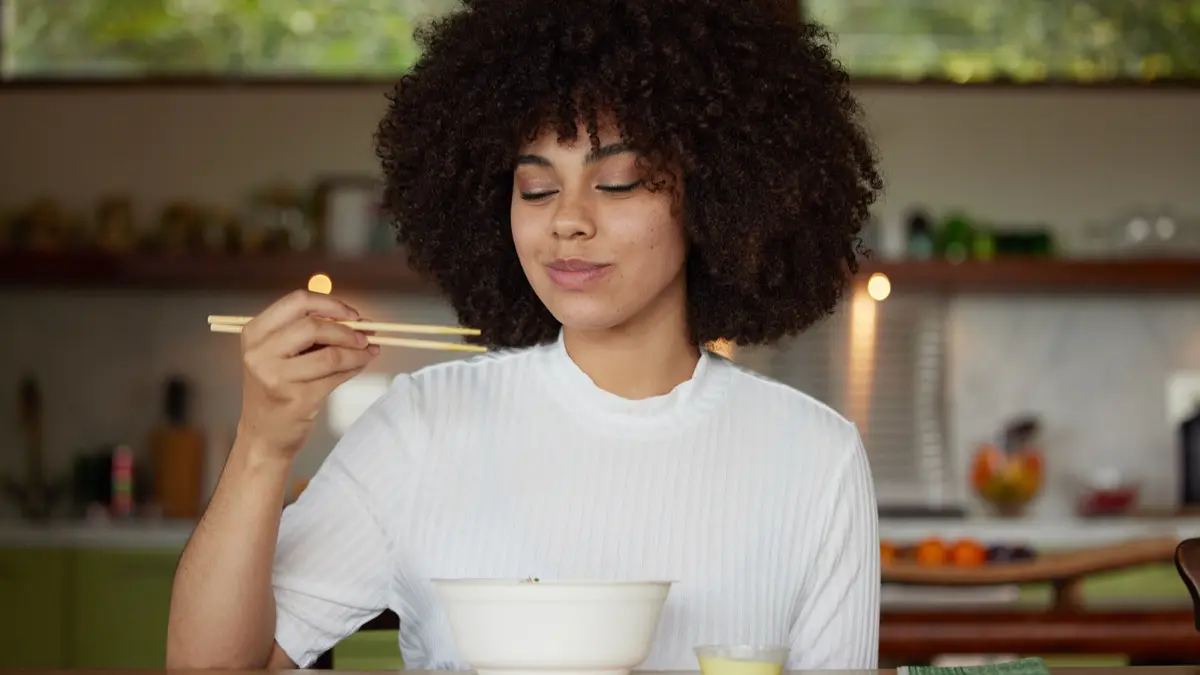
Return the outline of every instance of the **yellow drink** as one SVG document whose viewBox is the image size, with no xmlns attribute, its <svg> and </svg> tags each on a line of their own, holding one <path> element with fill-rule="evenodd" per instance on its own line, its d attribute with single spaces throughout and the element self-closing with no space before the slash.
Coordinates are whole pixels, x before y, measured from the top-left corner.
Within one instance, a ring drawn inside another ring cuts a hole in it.
<svg viewBox="0 0 1200 675">
<path fill-rule="evenodd" d="M 782 673 L 783 667 L 781 663 L 747 660 L 743 660 L 713 656 L 702 656 L 698 658 L 701 675 L 778 675 Z"/>
</svg>

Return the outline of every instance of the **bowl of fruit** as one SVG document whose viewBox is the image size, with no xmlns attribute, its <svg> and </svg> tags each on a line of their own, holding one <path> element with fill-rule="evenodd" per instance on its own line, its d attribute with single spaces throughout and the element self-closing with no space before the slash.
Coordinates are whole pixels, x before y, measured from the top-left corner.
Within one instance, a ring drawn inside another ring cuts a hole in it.
<svg viewBox="0 0 1200 675">
<path fill-rule="evenodd" d="M 1038 441 L 1041 426 L 1036 419 L 1020 419 L 1008 426 L 999 441 L 981 444 L 973 458 L 971 474 L 972 486 L 976 493 L 990 508 L 995 515 L 1007 517 L 1020 516 L 1041 489 L 1044 476 L 1043 453 Z"/>
</svg>

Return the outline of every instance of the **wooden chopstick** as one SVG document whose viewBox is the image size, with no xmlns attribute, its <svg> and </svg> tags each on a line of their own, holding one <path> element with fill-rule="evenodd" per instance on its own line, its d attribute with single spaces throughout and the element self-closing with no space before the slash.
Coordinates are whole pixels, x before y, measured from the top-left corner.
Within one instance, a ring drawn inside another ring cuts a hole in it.
<svg viewBox="0 0 1200 675">
<path fill-rule="evenodd" d="M 367 340 L 368 344 L 435 350 L 483 353 L 488 351 L 486 347 L 476 345 L 428 340 L 368 335 Z M 210 332 L 220 333 L 241 334 L 242 326 L 234 324 L 220 323 L 214 323 L 210 325 Z"/>
<path fill-rule="evenodd" d="M 339 321 L 341 324 L 356 330 L 379 332 L 404 333 L 439 335 L 480 335 L 479 329 L 461 327 L 365 321 Z M 208 323 L 212 325 L 244 326 L 251 321 L 253 317 L 209 315 Z"/>
</svg>

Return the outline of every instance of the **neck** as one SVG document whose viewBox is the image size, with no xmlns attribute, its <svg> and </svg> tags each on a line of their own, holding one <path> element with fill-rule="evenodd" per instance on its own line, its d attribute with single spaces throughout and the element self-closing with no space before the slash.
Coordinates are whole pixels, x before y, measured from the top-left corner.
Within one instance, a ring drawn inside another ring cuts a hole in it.
<svg viewBox="0 0 1200 675">
<path fill-rule="evenodd" d="M 668 320 L 659 317 L 652 321 L 635 321 L 620 327 L 599 331 L 564 328 L 564 345 L 570 358 L 599 388 L 626 399 L 640 399 L 664 395 L 692 377 L 701 352 L 690 340 L 684 308 L 680 308 L 679 316 Z"/>
</svg>

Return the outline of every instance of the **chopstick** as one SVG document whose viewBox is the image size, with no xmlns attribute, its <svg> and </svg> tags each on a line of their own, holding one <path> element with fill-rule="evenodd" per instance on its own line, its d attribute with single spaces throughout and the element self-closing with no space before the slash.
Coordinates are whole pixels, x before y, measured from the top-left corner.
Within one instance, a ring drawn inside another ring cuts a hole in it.
<svg viewBox="0 0 1200 675">
<path fill-rule="evenodd" d="M 480 330 L 461 327 L 365 321 L 340 321 L 341 324 L 356 330 L 376 332 L 388 332 L 442 335 L 480 335 Z M 368 344 L 448 351 L 472 352 L 479 353 L 488 352 L 485 346 L 430 340 L 367 335 Z M 207 319 L 212 333 L 241 334 L 243 326 L 249 323 L 252 317 L 210 315 Z"/>
<path fill-rule="evenodd" d="M 480 329 L 450 326 L 362 321 L 339 321 L 343 325 L 358 330 L 382 332 L 446 335 L 480 335 Z M 218 324 L 243 326 L 249 323 L 254 317 L 210 315 L 207 322 L 211 325 Z"/>
</svg>

